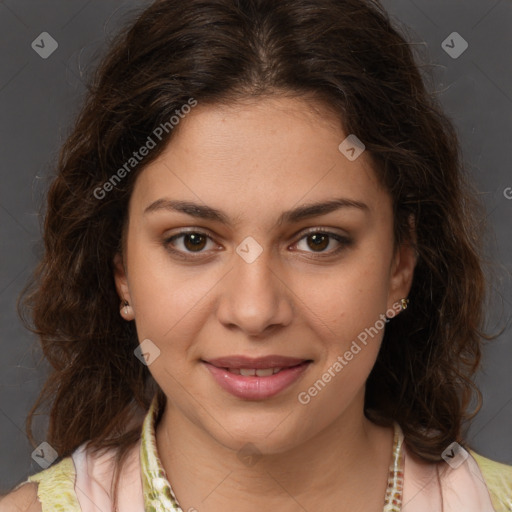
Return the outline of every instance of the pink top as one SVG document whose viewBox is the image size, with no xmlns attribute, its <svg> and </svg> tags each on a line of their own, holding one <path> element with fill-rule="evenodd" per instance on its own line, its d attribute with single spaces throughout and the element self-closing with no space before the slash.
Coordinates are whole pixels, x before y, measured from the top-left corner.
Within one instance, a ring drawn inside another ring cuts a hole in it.
<svg viewBox="0 0 512 512">
<path fill-rule="evenodd" d="M 129 452 L 122 469 L 120 478 L 117 509 L 113 510 L 110 493 L 115 461 L 113 449 L 93 456 L 84 443 L 72 455 L 44 471 L 30 477 L 28 481 L 39 482 L 38 493 L 43 512 L 62 510 L 77 512 L 190 512 L 181 509 L 159 459 L 156 445 L 155 426 L 158 410 L 157 400 L 154 400 L 144 422 L 140 440 Z M 456 468 L 445 462 L 426 463 L 408 451 L 400 426 L 395 421 L 395 432 L 392 461 L 389 468 L 388 486 L 383 512 L 512 512 L 512 467 L 485 458 L 472 451 L 464 452 L 468 457 Z"/>
<path fill-rule="evenodd" d="M 495 512 L 482 474 L 471 454 L 463 465 L 455 470 L 446 465 L 447 470 L 442 479 L 442 486 L 439 482 L 435 464 L 419 464 L 408 455 L 407 448 L 403 444 L 404 462 L 404 477 L 402 507 L 402 512 Z M 107 491 L 112 475 L 111 459 L 108 454 L 96 459 L 87 456 L 82 448 L 73 455 L 77 476 L 75 490 L 83 512 L 105 512 L 111 510 L 111 501 Z M 139 444 L 132 450 L 121 477 L 118 510 L 124 512 L 144 512 L 144 502 L 140 474 Z"/>
</svg>

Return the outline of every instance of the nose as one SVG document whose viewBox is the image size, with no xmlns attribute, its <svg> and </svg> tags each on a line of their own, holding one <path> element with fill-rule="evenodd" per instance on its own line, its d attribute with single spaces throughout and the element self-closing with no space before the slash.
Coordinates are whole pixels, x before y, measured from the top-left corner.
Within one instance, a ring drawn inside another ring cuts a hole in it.
<svg viewBox="0 0 512 512">
<path fill-rule="evenodd" d="M 272 259 L 268 249 L 264 249 L 262 253 L 252 262 L 247 261 L 236 253 L 233 258 L 233 268 L 225 277 L 219 290 L 220 297 L 217 311 L 217 315 L 220 322 L 230 329 L 239 329 L 248 336 L 257 337 L 280 326 L 286 326 L 291 322 L 293 313 L 293 293 L 286 282 L 286 278 L 276 265 L 272 263 Z"/>
</svg>

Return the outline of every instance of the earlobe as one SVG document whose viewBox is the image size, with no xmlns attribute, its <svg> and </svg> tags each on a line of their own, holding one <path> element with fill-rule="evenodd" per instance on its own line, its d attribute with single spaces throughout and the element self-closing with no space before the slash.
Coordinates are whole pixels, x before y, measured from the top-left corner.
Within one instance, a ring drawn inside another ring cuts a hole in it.
<svg viewBox="0 0 512 512">
<path fill-rule="evenodd" d="M 113 261 L 114 273 L 114 278 L 117 292 L 121 300 L 120 309 L 121 316 L 127 321 L 134 320 L 135 316 L 133 308 L 131 305 L 131 297 L 130 295 L 127 277 L 126 268 L 121 254 L 117 253 L 114 257 Z"/>
<path fill-rule="evenodd" d="M 397 249 L 394 257 L 388 297 L 388 307 L 390 307 L 398 301 L 408 297 L 412 284 L 415 269 L 419 255 L 416 248 L 417 246 L 416 220 L 414 215 L 410 214 L 408 218 L 409 234 L 408 239 L 403 241 Z M 401 309 L 405 309 L 408 305 L 401 303 Z"/>
<path fill-rule="evenodd" d="M 125 301 L 131 304 L 131 299 L 128 284 L 127 275 L 124 262 L 121 254 L 117 252 L 113 259 L 114 277 L 117 292 L 124 306 Z"/>
<path fill-rule="evenodd" d="M 417 261 L 417 252 L 412 243 L 403 243 L 397 251 L 393 267 L 393 271 L 391 276 L 388 300 L 388 308 L 391 308 L 396 302 L 408 297 L 412 284 L 414 271 Z M 402 304 L 404 310 L 407 306 Z"/>
</svg>

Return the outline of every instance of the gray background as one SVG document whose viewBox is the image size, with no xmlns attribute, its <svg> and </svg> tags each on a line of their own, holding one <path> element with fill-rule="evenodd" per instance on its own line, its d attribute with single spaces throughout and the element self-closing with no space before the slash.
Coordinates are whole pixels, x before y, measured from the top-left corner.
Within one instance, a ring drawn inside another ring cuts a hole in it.
<svg viewBox="0 0 512 512">
<path fill-rule="evenodd" d="M 15 313 L 15 301 L 40 253 L 38 213 L 50 172 L 85 89 L 81 72 L 105 40 L 126 17 L 127 11 L 148 2 L 101 0 L 43 1 L 1 0 L 0 5 L 0 241 L 1 245 L 0 292 L 0 330 L 2 353 L 0 360 L 0 495 L 27 476 L 42 469 L 31 459 L 32 449 L 24 432 L 25 417 L 44 379 L 45 367 L 32 335 L 23 328 Z M 384 5 L 396 21 L 409 26 L 409 36 L 418 49 L 428 50 L 436 79 L 434 87 L 445 109 L 457 127 L 466 161 L 486 205 L 488 218 L 494 230 L 488 241 L 488 253 L 493 262 L 494 307 L 489 308 L 489 327 L 507 326 L 502 335 L 485 349 L 482 369 L 477 378 L 484 396 L 484 406 L 469 429 L 469 442 L 476 451 L 492 459 L 512 464 L 512 380 L 510 370 L 512 359 L 512 337 L 510 328 L 512 248 L 511 243 L 512 199 L 507 199 L 504 192 L 512 185 L 512 74 L 511 70 L 512 30 L 512 0 L 384 0 Z M 30 46 L 42 32 L 49 32 L 58 42 L 58 49 L 47 59 L 42 59 Z M 470 45 L 458 59 L 451 58 L 440 45 L 453 32 L 458 32 Z M 43 420 L 38 426 L 39 440 L 44 441 L 44 424 Z"/>
</svg>

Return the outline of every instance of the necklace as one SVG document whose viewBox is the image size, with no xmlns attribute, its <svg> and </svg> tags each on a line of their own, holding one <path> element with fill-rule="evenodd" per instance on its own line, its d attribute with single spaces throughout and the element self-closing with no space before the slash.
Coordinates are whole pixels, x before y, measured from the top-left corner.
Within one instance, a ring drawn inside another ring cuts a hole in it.
<svg viewBox="0 0 512 512">
<path fill-rule="evenodd" d="M 404 456 L 402 448 L 404 438 L 403 433 L 398 423 L 394 421 L 394 436 L 392 461 L 389 468 L 388 477 L 388 484 L 385 496 L 383 512 L 400 512 L 402 507 L 404 471 Z"/>
</svg>

